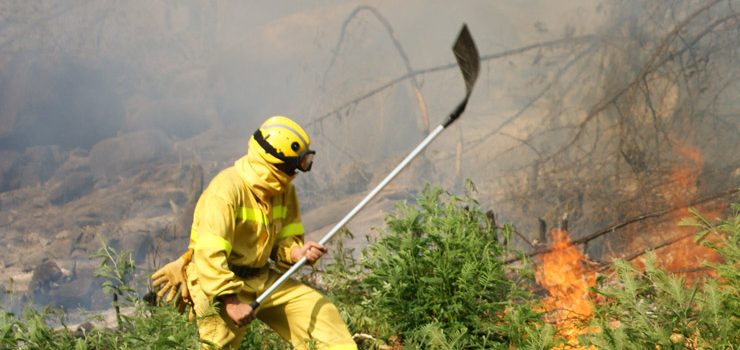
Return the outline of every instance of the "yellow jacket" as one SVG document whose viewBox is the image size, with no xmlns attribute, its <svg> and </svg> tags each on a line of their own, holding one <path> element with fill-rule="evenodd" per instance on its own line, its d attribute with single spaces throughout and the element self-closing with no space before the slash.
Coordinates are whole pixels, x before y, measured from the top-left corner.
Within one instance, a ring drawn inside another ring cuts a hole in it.
<svg viewBox="0 0 740 350">
<path fill-rule="evenodd" d="M 268 276 L 266 267 L 269 257 L 283 268 L 292 265 L 290 252 L 293 248 L 302 246 L 304 231 L 300 217 L 300 211 L 295 189 L 291 182 L 292 177 L 282 172 L 253 152 L 236 161 L 233 166 L 223 170 L 214 178 L 199 198 L 195 208 L 189 248 L 193 250 L 193 262 L 201 288 L 212 302 L 218 296 L 238 293 L 243 290 L 254 292 L 261 288 Z M 230 270 L 229 265 L 263 268 L 263 272 L 250 279 L 239 278 Z"/>
</svg>

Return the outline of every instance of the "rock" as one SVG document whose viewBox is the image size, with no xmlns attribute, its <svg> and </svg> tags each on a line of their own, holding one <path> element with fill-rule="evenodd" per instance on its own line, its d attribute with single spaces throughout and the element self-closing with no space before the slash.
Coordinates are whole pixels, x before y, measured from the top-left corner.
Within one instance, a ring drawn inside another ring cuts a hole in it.
<svg viewBox="0 0 740 350">
<path fill-rule="evenodd" d="M 3 174 L 4 181 L 0 190 L 7 191 L 40 184 L 50 179 L 64 159 L 64 154 L 58 146 L 37 146 L 26 149 L 24 153 L 19 157 L 15 161 L 8 171 Z"/>
<path fill-rule="evenodd" d="M 171 142 L 165 134 L 158 130 L 144 130 L 104 140 L 94 146 L 90 153 L 90 167 L 96 179 L 115 179 L 121 176 L 133 175 L 142 166 L 160 158 L 170 153 L 172 149 Z"/>
<path fill-rule="evenodd" d="M 47 291 L 56 283 L 61 282 L 64 277 L 64 275 L 61 269 L 54 260 L 45 260 L 33 270 L 33 272 L 29 286 L 29 290 L 33 292 Z"/>
<path fill-rule="evenodd" d="M 77 329 L 71 334 L 76 338 L 85 338 L 89 332 L 93 330 L 95 327 L 93 323 L 89 321 L 86 322 L 81 324 L 77 327 Z"/>
<path fill-rule="evenodd" d="M 8 173 L 16 162 L 21 156 L 21 154 L 15 151 L 9 150 L 0 150 L 0 191 L 4 191 L 6 187 L 6 173 Z"/>
<path fill-rule="evenodd" d="M 70 172 L 79 171 L 89 171 L 89 151 L 80 148 L 76 148 L 68 152 L 63 164 L 58 168 L 58 174 L 60 173 L 63 175 Z"/>
<path fill-rule="evenodd" d="M 49 201 L 55 205 L 61 205 L 81 197 L 93 190 L 94 182 L 92 174 L 88 172 L 73 172 L 57 183 L 49 190 Z"/>
<path fill-rule="evenodd" d="M 59 307 L 70 308 L 79 308 L 77 307 L 89 308 L 91 304 L 91 295 L 95 286 L 95 280 L 90 273 L 85 275 L 86 276 L 69 281 L 65 281 L 51 288 L 48 293 L 48 297 L 51 304 Z"/>
</svg>

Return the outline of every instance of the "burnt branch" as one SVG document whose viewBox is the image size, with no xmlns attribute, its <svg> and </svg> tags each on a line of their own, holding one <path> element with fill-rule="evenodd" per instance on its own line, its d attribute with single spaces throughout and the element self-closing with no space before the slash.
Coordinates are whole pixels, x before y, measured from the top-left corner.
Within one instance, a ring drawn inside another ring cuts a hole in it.
<svg viewBox="0 0 740 350">
<path fill-rule="evenodd" d="M 329 118 L 347 108 L 373 96 L 401 82 L 421 75 L 454 69 L 459 69 L 457 63 L 449 63 L 449 64 L 423 69 L 411 71 L 368 91 L 367 92 L 348 101 L 328 112 L 310 121 L 305 125 L 310 126 Z M 587 36 L 559 39 L 530 45 L 515 49 L 509 50 L 494 54 L 485 55 L 481 56 L 481 62 L 494 60 L 517 55 L 538 49 L 556 47 L 567 43 L 573 45 L 591 41 L 594 37 L 588 34 Z"/>
<path fill-rule="evenodd" d="M 614 261 L 618 260 L 631 261 L 650 252 L 666 247 L 683 240 L 695 235 L 695 232 L 684 234 L 674 238 L 666 240 L 658 244 L 641 250 L 637 252 L 621 258 L 606 262 L 601 262 L 602 266 L 598 267 L 598 271 L 602 272 L 609 269 Z"/>
<path fill-rule="evenodd" d="M 618 229 L 644 220 L 649 218 L 660 217 L 670 213 L 707 202 L 736 195 L 740 193 L 740 189 L 733 189 L 696 200 L 686 205 L 679 206 L 637 216 L 586 236 L 572 241 L 572 245 L 577 245 L 586 243 L 601 236 L 612 233 L 616 233 Z M 551 252 L 553 248 L 547 248 L 534 251 L 525 254 L 526 257 L 531 257 Z M 515 257 L 505 261 L 506 264 L 512 263 L 521 260 L 521 257 Z"/>
<path fill-rule="evenodd" d="M 578 54 L 576 57 L 571 60 L 559 70 L 557 72 L 551 81 L 543 88 L 521 108 L 513 115 L 506 119 L 490 132 L 474 142 L 479 143 L 497 134 L 506 126 L 523 115 L 526 111 L 551 90 L 556 84 L 560 82 L 561 77 L 579 61 L 595 50 L 596 46 L 592 45 L 587 49 Z"/>
<path fill-rule="evenodd" d="M 678 51 L 666 54 L 671 41 L 677 37 L 680 31 L 684 30 L 693 20 L 713 6 L 720 2 L 720 0 L 714 0 L 694 12 L 674 27 L 672 31 L 665 35 L 661 43 L 637 74 L 630 82 L 615 92 L 605 97 L 599 102 L 592 107 L 586 117 L 578 125 L 575 135 L 563 146 L 548 158 L 552 158 L 564 152 L 576 143 L 582 136 L 588 124 L 610 106 L 615 104 L 622 96 L 646 79 L 648 75 L 654 72 L 660 67 L 673 60 L 691 48 L 703 38 L 718 26 L 730 20 L 740 18 L 740 13 L 735 13 L 721 18 L 713 22 L 680 49 Z"/>
<path fill-rule="evenodd" d="M 376 8 L 365 5 L 361 5 L 354 9 L 350 15 L 344 21 L 337 44 L 333 52 L 332 59 L 324 75 L 324 79 L 328 74 L 329 70 L 333 67 L 339 52 L 349 24 L 360 12 L 367 11 L 374 15 L 377 20 L 381 23 L 388 34 L 397 52 L 403 61 L 407 74 L 412 74 L 414 70 L 406 53 L 396 35 L 391 24 Z M 427 108 L 421 89 L 421 85 L 415 75 L 409 77 L 411 84 L 419 108 L 421 120 L 423 127 L 422 133 L 425 134 L 429 132 L 429 118 Z"/>
</svg>

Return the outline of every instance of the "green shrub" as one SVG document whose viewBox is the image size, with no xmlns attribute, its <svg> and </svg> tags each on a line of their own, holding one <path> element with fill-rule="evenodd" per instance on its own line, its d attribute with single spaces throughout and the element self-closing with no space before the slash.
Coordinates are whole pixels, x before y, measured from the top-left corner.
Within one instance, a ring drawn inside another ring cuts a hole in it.
<svg viewBox="0 0 740 350">
<path fill-rule="evenodd" d="M 450 195 L 437 188 L 426 187 L 414 205 L 399 204 L 395 214 L 386 218 L 388 232 L 381 233 L 380 238 L 365 249 L 358 264 L 353 262 L 346 253 L 337 255 L 326 278 L 333 296 L 342 309 L 352 329 L 357 332 L 370 334 L 382 338 L 384 342 L 402 342 L 406 348 L 464 349 L 473 348 L 522 347 L 547 348 L 551 343 L 552 335 L 551 328 L 542 322 L 539 314 L 533 311 L 536 304 L 526 287 L 532 285 L 532 269 L 508 267 L 503 261 L 511 254 L 506 245 L 513 229 L 509 226 L 495 227 L 489 222 L 476 201 L 468 195 L 462 198 Z M 367 347 L 376 346 L 383 342 L 375 341 Z"/>
<path fill-rule="evenodd" d="M 621 260 L 614 264 L 616 279 L 597 290 L 605 298 L 605 302 L 597 305 L 592 323 L 602 331 L 584 336 L 584 340 L 602 349 L 653 349 L 659 346 L 663 349 L 734 349 L 740 342 L 740 204 L 734 204 L 731 217 L 715 225 L 693 210 L 695 219 L 683 222 L 700 228 L 697 239 L 712 235 L 719 239 L 702 240 L 704 245 L 717 251 L 724 258 L 722 263 L 707 265 L 717 273 L 717 278 L 709 277 L 689 285 L 680 277 L 669 274 L 656 267 L 655 254 L 648 255 L 644 272 L 640 272 L 628 263 Z"/>
<path fill-rule="evenodd" d="M 553 328 L 542 320 L 539 300 L 529 290 L 534 284 L 531 267 L 526 262 L 516 267 L 504 264 L 505 259 L 516 253 L 508 248 L 507 243 L 513 231 L 512 226 L 494 227 L 468 193 L 462 198 L 450 195 L 437 188 L 426 187 L 414 205 L 399 204 L 395 213 L 386 218 L 388 231 L 364 249 L 358 261 L 340 245 L 324 277 L 330 297 L 336 301 L 352 332 L 357 333 L 361 348 L 378 348 L 389 345 L 412 349 L 548 349 L 560 343 Z M 717 276 L 688 285 L 681 279 L 657 268 L 654 255 L 647 255 L 645 271 L 640 272 L 624 261 L 614 263 L 615 276 L 595 289 L 605 300 L 596 306 L 591 324 L 601 331 L 580 336 L 580 343 L 594 345 L 600 349 L 734 349 L 740 341 L 740 203 L 732 205 L 731 217 L 714 224 L 694 211 L 694 219 L 683 223 L 699 227 L 696 239 L 723 256 L 722 262 L 708 265 Z M 172 307 L 153 307 L 140 299 L 132 286 L 135 269 L 129 253 L 121 253 L 105 246 L 94 256 L 102 261 L 96 275 L 104 279 L 102 286 L 111 296 L 112 306 L 129 310 L 117 314 L 117 328 L 97 328 L 78 333 L 66 326 L 66 314 L 60 310 L 27 308 L 19 315 L 0 310 L 0 349 L 169 349 L 198 348 L 200 344 L 195 323 Z M 261 322 L 252 322 L 240 349 L 286 349 L 291 346 Z"/>
<path fill-rule="evenodd" d="M 103 246 L 93 257 L 102 261 L 96 272 L 96 276 L 104 279 L 101 286 L 107 293 L 112 295 L 112 305 L 116 310 L 117 328 L 96 328 L 83 332 L 79 332 L 66 326 L 65 319 L 66 315 L 63 311 L 46 308 L 39 310 L 29 307 L 19 316 L 0 310 L 0 350 L 11 349 L 57 349 L 61 350 L 76 349 L 195 349 L 200 347 L 200 342 L 195 321 L 189 321 L 186 316 L 179 313 L 176 307 L 152 306 L 140 299 L 131 283 L 135 268 L 130 254 L 118 252 L 107 245 Z M 249 328 L 240 349 L 286 349 L 290 345 L 260 322 L 253 322 Z M 120 312 L 124 308 L 131 311 Z"/>
</svg>

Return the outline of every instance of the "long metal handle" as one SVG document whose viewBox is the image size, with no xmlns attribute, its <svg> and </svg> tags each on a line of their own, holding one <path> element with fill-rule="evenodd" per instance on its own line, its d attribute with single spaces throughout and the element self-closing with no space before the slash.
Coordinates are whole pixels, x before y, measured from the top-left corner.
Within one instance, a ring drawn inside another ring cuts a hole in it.
<svg viewBox="0 0 740 350">
<path fill-rule="evenodd" d="M 366 205 L 374 197 L 393 179 L 423 150 L 444 130 L 444 125 L 439 125 L 413 150 L 369 193 L 341 220 L 318 242 L 324 245 Z M 257 307 L 283 283 L 292 275 L 306 263 L 307 259 L 303 257 L 297 262 L 256 299 L 251 305 L 253 309 Z"/>
<path fill-rule="evenodd" d="M 454 122 L 464 111 L 480 70 L 480 58 L 476 46 L 466 25 L 463 26 L 453 46 L 453 52 L 463 75 L 466 87 L 466 94 L 462 101 L 442 124 L 438 126 L 408 155 L 359 203 L 318 242 L 323 245 L 327 242 L 377 194 L 433 140 L 448 126 Z M 254 310 L 271 294 L 294 273 L 306 263 L 307 259 L 303 257 L 297 262 L 255 300 L 251 305 Z"/>
</svg>

